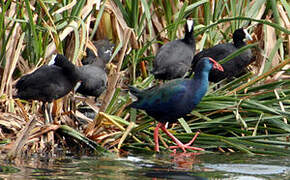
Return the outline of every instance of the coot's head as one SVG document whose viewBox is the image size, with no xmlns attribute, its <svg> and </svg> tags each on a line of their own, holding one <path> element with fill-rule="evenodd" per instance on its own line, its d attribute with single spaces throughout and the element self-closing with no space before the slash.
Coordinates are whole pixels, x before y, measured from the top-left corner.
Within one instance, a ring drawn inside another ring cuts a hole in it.
<svg viewBox="0 0 290 180">
<path fill-rule="evenodd" d="M 191 19 L 187 19 L 185 26 L 185 35 L 183 41 L 187 44 L 193 47 L 195 51 L 195 47 L 194 32 L 194 21 Z"/>
<path fill-rule="evenodd" d="M 235 45 L 239 45 L 239 43 L 243 42 L 243 39 L 250 40 L 252 40 L 252 37 L 251 36 L 246 29 L 242 28 L 239 28 L 238 30 L 237 28 L 233 34 L 233 40 Z"/>
<path fill-rule="evenodd" d="M 188 33 L 192 34 L 194 30 L 194 23 L 193 19 L 187 19 L 185 26 L 185 32 Z"/>
<path fill-rule="evenodd" d="M 89 48 L 86 49 L 86 57 L 82 60 L 82 64 L 84 65 L 88 64 L 92 64 L 98 61 L 102 61 L 101 64 L 107 64 L 109 61 L 112 55 L 115 45 L 111 43 L 110 42 L 108 39 L 102 39 L 104 40 L 100 40 L 93 42 L 93 43 L 97 50 L 97 57 L 94 52 L 94 51 Z"/>
<path fill-rule="evenodd" d="M 115 45 L 111 43 L 110 42 L 108 39 L 103 39 L 105 40 L 99 40 L 93 43 L 97 49 L 98 51 L 98 56 L 106 62 L 104 63 L 108 63 L 112 55 L 114 47 L 115 47 Z"/>
<path fill-rule="evenodd" d="M 195 72 L 208 72 L 212 69 L 216 69 L 220 71 L 224 71 L 223 67 L 213 59 L 209 57 L 204 57 L 198 61 L 195 68 Z"/>
</svg>

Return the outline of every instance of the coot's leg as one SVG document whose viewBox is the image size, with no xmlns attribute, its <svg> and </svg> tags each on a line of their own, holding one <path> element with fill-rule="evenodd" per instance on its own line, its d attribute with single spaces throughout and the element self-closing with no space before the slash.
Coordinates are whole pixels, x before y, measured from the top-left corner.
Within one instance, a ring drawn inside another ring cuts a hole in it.
<svg viewBox="0 0 290 180">
<path fill-rule="evenodd" d="M 45 109 L 44 113 L 45 111 L 44 115 L 45 113 L 45 124 L 53 123 L 52 112 L 52 107 L 51 109 L 52 103 L 50 102 L 44 102 L 43 107 L 44 105 L 44 111 Z"/>
<path fill-rule="evenodd" d="M 48 104 L 48 111 L 49 119 L 49 123 L 52 123 L 53 125 L 54 121 L 52 115 L 52 109 L 53 103 L 51 102 L 49 103 Z"/>
<path fill-rule="evenodd" d="M 47 107 L 47 102 L 43 102 L 42 106 L 42 110 L 44 110 L 44 124 L 48 124 L 49 122 L 49 117 Z"/>
</svg>

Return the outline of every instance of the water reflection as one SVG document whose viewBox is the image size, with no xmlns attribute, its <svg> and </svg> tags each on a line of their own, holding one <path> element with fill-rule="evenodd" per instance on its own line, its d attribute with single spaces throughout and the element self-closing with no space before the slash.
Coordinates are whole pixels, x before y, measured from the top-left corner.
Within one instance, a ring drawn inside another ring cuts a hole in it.
<svg viewBox="0 0 290 180">
<path fill-rule="evenodd" d="M 247 174 L 256 175 L 266 175 L 277 174 L 281 174 L 285 173 L 289 171 L 289 168 L 284 166 L 271 165 L 257 164 L 204 164 L 204 166 L 210 168 L 220 171 L 235 173 Z"/>
<path fill-rule="evenodd" d="M 239 180 L 248 179 L 260 180 L 269 179 L 290 179 L 290 157 L 274 157 L 260 156 L 250 157 L 245 155 L 237 154 L 224 155 L 212 154 L 180 153 L 176 154 L 166 154 L 144 155 L 120 157 L 112 156 L 114 157 L 67 157 L 55 159 L 48 161 L 39 161 L 39 159 L 34 159 L 22 161 L 16 161 L 15 164 L 8 164 L 4 161 L 0 161 L 0 179 L 62 179 L 133 179 L 144 180 L 148 179 L 152 180 L 167 179 L 183 179 L 181 180 L 192 179 L 200 180 L 209 179 L 235 179 Z"/>
<path fill-rule="evenodd" d="M 196 166 L 193 166 L 200 163 L 199 157 L 197 156 L 201 154 L 199 153 L 172 153 L 171 155 L 172 161 L 170 162 L 174 163 L 176 168 L 181 169 L 190 170 L 194 168 Z"/>
<path fill-rule="evenodd" d="M 148 177 L 152 177 L 154 179 L 169 179 L 186 180 L 207 180 L 208 178 L 201 177 L 199 176 L 195 176 L 194 173 L 183 171 L 165 171 L 167 170 L 161 171 L 163 170 L 156 171 L 152 170 L 154 171 L 149 171 L 144 174 L 144 176 Z"/>
</svg>

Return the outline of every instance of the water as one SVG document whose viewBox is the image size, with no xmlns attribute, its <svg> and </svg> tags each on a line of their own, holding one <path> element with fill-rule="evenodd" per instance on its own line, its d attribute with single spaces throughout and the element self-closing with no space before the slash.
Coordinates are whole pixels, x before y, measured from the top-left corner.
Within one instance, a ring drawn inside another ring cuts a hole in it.
<svg viewBox="0 0 290 180">
<path fill-rule="evenodd" d="M 136 179 L 140 180 L 155 179 L 178 179 L 182 180 L 193 179 L 199 180 L 210 179 L 253 180 L 278 179 L 290 179 L 290 157 L 256 156 L 248 156 L 241 154 L 204 154 L 198 155 L 191 153 L 182 153 L 174 155 L 168 154 L 140 155 L 121 157 L 112 156 L 100 157 L 67 157 L 59 159 L 52 159 L 48 161 L 42 161 L 38 159 L 32 159 L 28 161 L 17 161 L 13 164 L 8 164 L 1 160 L 0 173 L 0 179 L 102 179 L 106 180 L 119 179 Z"/>
</svg>

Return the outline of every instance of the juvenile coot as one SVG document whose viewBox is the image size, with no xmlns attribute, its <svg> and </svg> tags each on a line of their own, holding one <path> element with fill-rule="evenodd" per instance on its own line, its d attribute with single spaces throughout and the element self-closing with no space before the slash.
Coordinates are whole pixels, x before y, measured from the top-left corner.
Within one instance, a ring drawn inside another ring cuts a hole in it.
<svg viewBox="0 0 290 180">
<path fill-rule="evenodd" d="M 132 94 L 137 97 L 137 101 L 136 101 L 129 105 L 129 107 L 145 110 L 147 114 L 153 117 L 159 122 L 154 131 L 155 149 L 157 151 L 159 151 L 158 137 L 158 131 L 160 127 L 168 136 L 172 138 L 177 145 L 172 148 L 181 148 L 185 153 L 185 149 L 202 150 L 203 149 L 190 146 L 198 135 L 198 132 L 196 135 L 189 143 L 185 144 L 182 143 L 176 138 L 166 129 L 165 124 L 166 122 L 173 123 L 177 122 L 178 118 L 180 118 L 190 113 L 201 100 L 207 91 L 208 87 L 208 77 L 209 73 L 212 68 L 217 69 L 220 71 L 224 71 L 220 64 L 210 58 L 206 57 L 197 62 L 197 70 L 195 74 L 193 79 L 179 79 L 173 80 L 161 85 L 152 87 L 144 90 L 140 90 L 129 85 L 129 89 Z"/>
<path fill-rule="evenodd" d="M 39 68 L 33 72 L 29 74 L 25 75 L 20 78 L 16 84 L 17 93 L 15 97 L 26 100 L 38 100 L 43 102 L 43 106 L 45 111 L 45 115 L 48 115 L 48 118 L 45 116 L 46 121 L 53 122 L 51 111 L 51 102 L 64 96 L 70 92 L 76 85 L 79 80 L 79 75 L 78 70 L 64 55 L 57 54 L 54 60 L 54 65 L 44 65 Z"/>
<path fill-rule="evenodd" d="M 153 63 L 153 73 L 156 79 L 169 80 L 183 77 L 190 68 L 193 57 L 195 53 L 195 49 L 194 28 L 194 23 L 192 19 L 188 19 L 185 28 L 185 34 L 184 38 L 172 41 L 163 45 L 159 50 L 156 55 L 155 59 Z"/>
<path fill-rule="evenodd" d="M 246 29 L 241 28 L 236 30 L 235 31 L 233 35 L 233 43 L 219 44 L 211 48 L 207 49 L 204 50 L 195 55 L 193 60 L 192 63 L 192 71 L 196 70 L 195 69 L 195 64 L 204 57 L 210 57 L 216 60 L 217 61 L 219 61 L 236 51 L 240 48 L 246 45 L 247 44 L 243 41 L 245 38 L 252 41 L 252 38 Z M 231 78 L 240 76 L 244 71 L 244 68 L 248 66 L 251 62 L 252 54 L 250 49 L 247 49 L 237 56 L 223 64 L 222 65 L 223 69 L 224 67 L 224 72 L 219 71 L 214 69 L 210 71 L 209 77 L 209 81 L 214 82 L 218 82 L 226 78 L 231 79 Z"/>
<path fill-rule="evenodd" d="M 87 50 L 87 56 L 82 62 L 86 65 L 79 67 L 79 68 L 81 83 L 80 87 L 76 91 L 86 96 L 93 96 L 96 98 L 95 99 L 99 97 L 102 92 L 106 89 L 107 81 L 107 75 L 105 71 L 105 66 L 109 61 L 112 55 L 113 47 L 114 49 L 114 44 L 112 44 L 107 40 L 99 40 L 93 43 L 96 47 L 98 52 L 98 56 L 95 56 L 95 55 L 92 50 L 88 49 Z"/>
<path fill-rule="evenodd" d="M 97 50 L 97 57 L 95 54 L 91 49 L 87 48 L 86 51 L 86 58 L 83 59 L 82 62 L 83 65 L 90 64 L 94 63 L 95 62 L 97 58 L 101 58 L 104 62 L 108 63 L 112 55 L 113 51 L 113 50 L 115 46 L 114 44 L 110 43 L 110 41 L 106 39 L 102 39 L 104 40 L 98 40 L 94 42 L 93 43 Z"/>
</svg>

